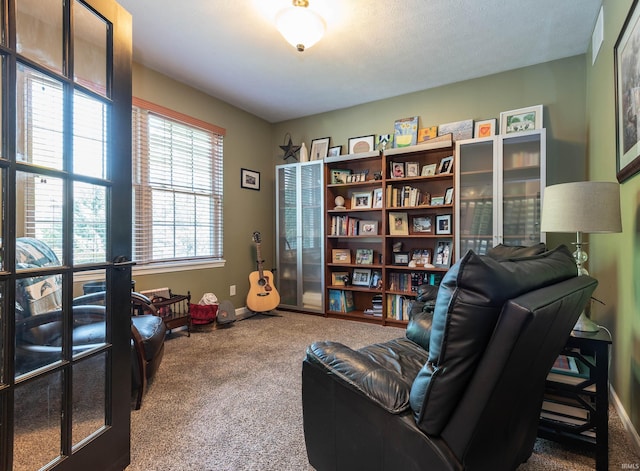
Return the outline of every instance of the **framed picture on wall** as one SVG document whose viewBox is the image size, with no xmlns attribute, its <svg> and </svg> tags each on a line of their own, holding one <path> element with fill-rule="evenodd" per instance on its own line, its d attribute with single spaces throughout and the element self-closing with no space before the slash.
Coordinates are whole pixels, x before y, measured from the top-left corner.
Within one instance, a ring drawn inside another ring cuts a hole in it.
<svg viewBox="0 0 640 471">
<path fill-rule="evenodd" d="M 260 172 L 255 171 L 243 168 L 241 170 L 241 187 L 243 188 L 255 190 L 260 191 Z"/>
</svg>

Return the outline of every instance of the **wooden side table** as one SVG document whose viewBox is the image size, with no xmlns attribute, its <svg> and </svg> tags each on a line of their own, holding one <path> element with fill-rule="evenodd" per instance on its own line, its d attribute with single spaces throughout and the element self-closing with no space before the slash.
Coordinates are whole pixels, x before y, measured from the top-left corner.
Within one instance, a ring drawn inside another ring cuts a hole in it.
<svg viewBox="0 0 640 471">
<path fill-rule="evenodd" d="M 608 379 L 609 349 L 612 342 L 609 333 L 603 329 L 593 333 L 573 331 L 562 353 L 568 357 L 574 358 L 581 374 L 574 375 L 551 371 L 547 378 L 545 395 L 538 432 L 539 437 L 561 442 L 586 444 L 595 448 L 596 458 L 596 469 L 600 471 L 608 469 L 608 439 L 609 383 Z"/>
</svg>

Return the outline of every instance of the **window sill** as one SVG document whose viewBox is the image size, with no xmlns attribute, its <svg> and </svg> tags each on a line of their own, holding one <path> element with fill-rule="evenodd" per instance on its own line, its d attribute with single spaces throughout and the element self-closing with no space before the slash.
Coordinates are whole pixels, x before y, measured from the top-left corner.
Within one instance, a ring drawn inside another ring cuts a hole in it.
<svg viewBox="0 0 640 471">
<path fill-rule="evenodd" d="M 213 268 L 220 268 L 225 266 L 226 260 L 222 259 L 222 260 L 213 261 L 209 260 L 199 261 L 191 261 L 187 260 L 176 262 L 170 262 L 159 264 L 155 264 L 135 266 L 132 267 L 132 276 L 139 275 L 143 276 L 147 275 L 183 271 L 189 271 Z"/>
</svg>

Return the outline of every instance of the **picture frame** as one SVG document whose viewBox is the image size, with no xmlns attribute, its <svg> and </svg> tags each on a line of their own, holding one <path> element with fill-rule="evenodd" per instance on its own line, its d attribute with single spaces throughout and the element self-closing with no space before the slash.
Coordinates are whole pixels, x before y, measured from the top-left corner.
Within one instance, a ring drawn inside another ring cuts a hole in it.
<svg viewBox="0 0 640 471">
<path fill-rule="evenodd" d="M 418 144 L 423 143 L 429 140 L 438 136 L 438 126 L 431 126 L 424 128 L 419 128 L 418 133 L 417 142 Z"/>
<path fill-rule="evenodd" d="M 433 218 L 430 214 L 426 216 L 412 217 L 412 232 L 419 234 L 433 234 Z"/>
<path fill-rule="evenodd" d="M 624 182 L 640 171 L 640 135 L 635 124 L 640 121 L 640 112 L 638 90 L 640 90 L 640 76 L 636 71 L 637 44 L 640 39 L 640 9 L 638 1 L 634 1 L 630 9 L 614 46 L 615 95 L 616 157 L 616 176 L 619 183 Z"/>
<path fill-rule="evenodd" d="M 332 249 L 332 264 L 351 264 L 351 253 L 350 249 L 338 248 L 334 248 L 336 249 Z"/>
<path fill-rule="evenodd" d="M 451 263 L 452 255 L 452 243 L 451 239 L 438 239 L 436 242 L 435 253 L 432 264 L 436 267 L 443 268 L 449 268 Z"/>
<path fill-rule="evenodd" d="M 370 287 L 370 288 L 375 289 L 382 289 L 382 276 L 380 271 L 378 270 L 372 270 L 371 276 Z"/>
<path fill-rule="evenodd" d="M 367 248 L 357 248 L 355 256 L 355 264 L 369 265 L 373 264 L 373 249 Z"/>
<path fill-rule="evenodd" d="M 337 271 L 331 273 L 331 282 L 332 286 L 346 286 L 345 277 L 349 280 L 349 273 L 345 271 Z"/>
<path fill-rule="evenodd" d="M 359 153 L 370 152 L 374 150 L 374 145 L 375 135 L 367 135 L 363 136 L 355 137 L 348 139 L 348 154 L 355 154 Z"/>
<path fill-rule="evenodd" d="M 351 280 L 351 284 L 355 286 L 364 286 L 369 287 L 371 280 L 371 269 L 354 268 L 352 274 Z"/>
<path fill-rule="evenodd" d="M 408 213 L 404 212 L 389 212 L 389 235 L 408 235 Z"/>
<path fill-rule="evenodd" d="M 389 147 L 392 142 L 393 135 L 389 134 L 381 134 L 383 135 L 378 135 L 378 137 L 376 141 L 376 147 L 377 149 L 382 151 Z"/>
<path fill-rule="evenodd" d="M 516 132 L 520 132 L 538 129 L 542 129 L 543 117 L 543 105 L 536 105 L 533 106 L 506 111 L 500 113 L 500 134 L 510 134 Z"/>
<path fill-rule="evenodd" d="M 382 208 L 383 206 L 383 198 L 384 194 L 383 192 L 383 188 L 377 188 L 373 190 L 373 196 L 372 207 L 375 208 Z"/>
<path fill-rule="evenodd" d="M 390 178 L 393 179 L 400 178 L 404 178 L 405 176 L 405 166 L 404 162 L 395 162 L 391 161 L 390 164 Z"/>
<path fill-rule="evenodd" d="M 331 177 L 331 184 L 344 184 L 348 182 L 348 178 L 352 172 L 350 169 L 330 169 Z"/>
<path fill-rule="evenodd" d="M 421 172 L 421 176 L 431 176 L 436 175 L 436 173 L 438 166 L 436 163 L 430 163 L 432 164 L 427 164 L 423 166 Z"/>
<path fill-rule="evenodd" d="M 409 263 L 409 252 L 403 251 L 399 251 L 401 252 L 393 252 L 393 265 L 408 265 Z"/>
<path fill-rule="evenodd" d="M 481 138 L 495 136 L 496 120 L 497 119 L 493 118 L 488 120 L 476 121 L 474 124 L 474 138 Z"/>
<path fill-rule="evenodd" d="M 406 162 L 405 165 L 405 176 L 408 177 L 418 177 L 420 174 L 420 170 L 419 163 L 417 162 Z"/>
<path fill-rule="evenodd" d="M 351 209 L 362 209 L 371 208 L 372 200 L 372 191 L 360 191 L 358 192 L 352 192 L 351 203 Z"/>
<path fill-rule="evenodd" d="M 418 125 L 419 119 L 417 115 L 413 117 L 410 117 L 396 120 L 394 124 L 394 147 L 399 148 L 417 145 Z"/>
<path fill-rule="evenodd" d="M 327 156 L 329 147 L 330 137 L 314 139 L 311 142 L 311 150 L 309 156 L 311 161 L 316 160 L 324 160 Z"/>
<path fill-rule="evenodd" d="M 452 234 L 452 214 L 446 214 L 444 215 L 436 215 L 435 232 L 438 235 L 448 235 Z"/>
<path fill-rule="evenodd" d="M 358 234 L 364 236 L 371 236 L 378 235 L 378 221 L 374 220 L 360 220 L 358 223 Z"/>
<path fill-rule="evenodd" d="M 440 164 L 438 168 L 438 174 L 444 174 L 451 173 L 453 169 L 453 156 L 450 156 L 442 158 Z"/>
<path fill-rule="evenodd" d="M 432 258 L 431 253 L 431 249 L 427 248 L 423 248 L 421 249 L 413 249 L 411 252 L 411 261 L 417 267 L 421 267 L 430 266 Z"/>
<path fill-rule="evenodd" d="M 444 196 L 432 196 L 431 198 L 430 205 L 433 206 L 439 206 L 444 204 Z"/>
<path fill-rule="evenodd" d="M 249 189 L 253 190 L 260 191 L 260 172 L 243 168 L 241 168 L 241 188 Z"/>
<path fill-rule="evenodd" d="M 453 204 L 453 197 L 454 191 L 453 187 L 450 187 L 446 189 L 444 197 L 444 204 L 447 205 Z"/>
<path fill-rule="evenodd" d="M 474 125 L 474 121 L 471 119 L 465 120 L 441 124 L 438 127 L 438 136 L 442 136 L 451 133 L 454 141 L 460 140 L 469 139 L 473 137 Z"/>
<path fill-rule="evenodd" d="M 329 147 L 327 154 L 328 157 L 337 157 L 341 155 L 342 149 L 342 145 L 338 145 L 338 146 Z"/>
</svg>

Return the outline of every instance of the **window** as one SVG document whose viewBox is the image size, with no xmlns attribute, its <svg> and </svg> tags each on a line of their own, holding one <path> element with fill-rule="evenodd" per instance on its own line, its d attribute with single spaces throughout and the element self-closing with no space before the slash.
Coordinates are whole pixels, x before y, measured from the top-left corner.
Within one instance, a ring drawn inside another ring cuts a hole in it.
<svg viewBox="0 0 640 471">
<path fill-rule="evenodd" d="M 146 264 L 201 260 L 221 260 L 223 256 L 222 206 L 223 194 L 223 142 L 224 130 L 138 99 L 134 99 L 132 122 L 133 130 L 132 162 L 133 168 L 133 257 L 138 264 Z"/>
</svg>

